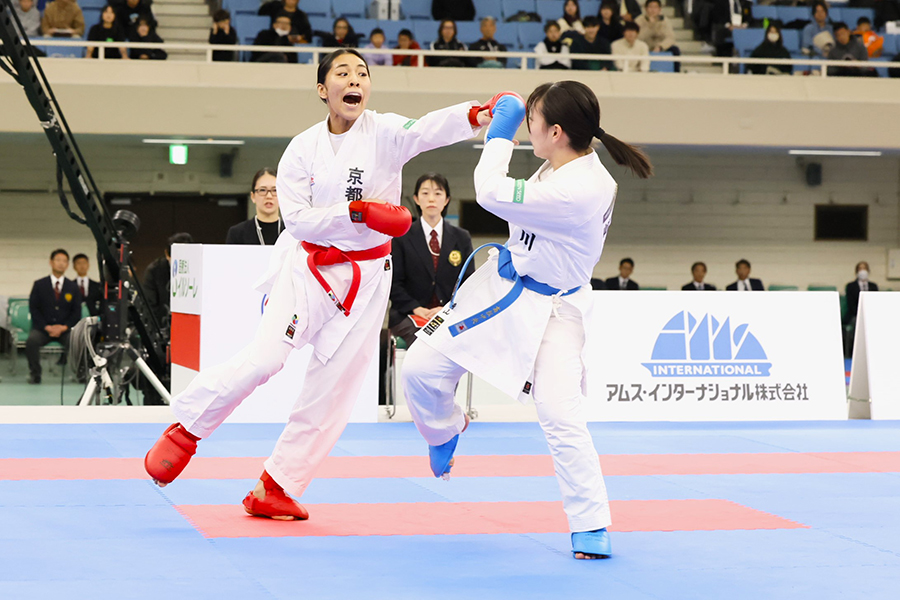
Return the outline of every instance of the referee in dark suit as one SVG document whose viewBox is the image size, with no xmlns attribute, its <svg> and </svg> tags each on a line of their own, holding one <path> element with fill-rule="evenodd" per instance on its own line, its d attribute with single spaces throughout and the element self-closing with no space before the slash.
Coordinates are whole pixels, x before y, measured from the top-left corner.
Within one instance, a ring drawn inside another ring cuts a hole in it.
<svg viewBox="0 0 900 600">
<path fill-rule="evenodd" d="M 707 273 L 707 268 L 704 262 L 695 262 L 691 268 L 693 278 L 691 282 L 682 287 L 682 291 L 716 291 L 716 287 L 713 285 L 705 282 L 704 280 Z"/>
<path fill-rule="evenodd" d="M 435 173 L 428 173 L 419 177 L 415 187 L 414 199 L 421 216 L 404 236 L 394 239 L 392 248 L 393 272 L 389 326 L 392 334 L 404 339 L 408 345 L 412 344 L 420 324 L 430 319 L 449 301 L 463 264 L 473 251 L 471 237 L 467 231 L 449 224 L 444 219 L 450 199 L 450 186 L 445 176 Z M 464 277 L 470 276 L 474 271 L 474 264 L 470 263 Z M 412 316 L 421 320 L 417 325 Z"/>
<path fill-rule="evenodd" d="M 227 231 L 226 244 L 264 245 L 274 245 L 284 228 L 284 224 L 280 216 L 276 185 L 276 173 L 273 169 L 266 167 L 256 173 L 251 184 L 251 200 L 256 208 L 256 215 L 250 219 L 233 226 Z"/>
<path fill-rule="evenodd" d="M 760 279 L 750 278 L 751 266 L 749 262 L 745 258 L 736 262 L 736 273 L 739 279 L 726 287 L 726 291 L 765 291 L 763 283 Z"/>
<path fill-rule="evenodd" d="M 60 342 L 64 349 L 63 357 L 67 351 L 70 331 L 81 318 L 82 297 L 77 285 L 72 281 L 65 279 L 64 275 L 69 265 L 69 255 L 64 249 L 57 249 L 52 252 L 50 257 L 51 275 L 34 282 L 29 301 L 29 305 L 32 322 L 32 328 L 27 339 L 25 348 L 30 374 L 28 382 L 34 384 L 41 384 L 42 368 L 40 362 L 40 348 L 54 341 Z"/>
<path fill-rule="evenodd" d="M 620 261 L 619 268 L 620 273 L 618 277 L 612 277 L 606 280 L 604 285 L 606 290 L 627 290 L 631 291 L 640 289 L 638 283 L 631 279 L 634 267 L 634 261 L 630 258 L 624 258 Z"/>
</svg>

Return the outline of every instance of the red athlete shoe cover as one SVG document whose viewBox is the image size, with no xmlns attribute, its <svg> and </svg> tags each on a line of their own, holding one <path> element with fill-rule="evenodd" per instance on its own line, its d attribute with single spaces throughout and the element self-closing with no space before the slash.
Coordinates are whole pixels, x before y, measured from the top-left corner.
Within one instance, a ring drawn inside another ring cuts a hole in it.
<svg viewBox="0 0 900 600">
<path fill-rule="evenodd" d="M 171 483 L 185 468 L 196 451 L 199 438 L 190 433 L 179 423 L 175 423 L 169 426 L 145 456 L 145 470 L 155 481 L 165 484 Z"/>
<path fill-rule="evenodd" d="M 265 470 L 260 479 L 263 483 L 266 492 L 265 498 L 261 500 L 254 495 L 252 491 L 248 493 L 243 502 L 246 512 L 252 515 L 272 518 L 289 516 L 296 520 L 306 520 L 309 516 L 308 511 L 301 505 L 286 494 L 281 486 L 276 483 Z"/>
<path fill-rule="evenodd" d="M 403 236 L 409 229 L 411 225 L 411 212 L 405 207 L 388 203 L 382 203 L 358 201 L 354 201 L 349 204 L 351 221 L 358 223 L 364 223 L 368 228 L 393 237 Z"/>
</svg>

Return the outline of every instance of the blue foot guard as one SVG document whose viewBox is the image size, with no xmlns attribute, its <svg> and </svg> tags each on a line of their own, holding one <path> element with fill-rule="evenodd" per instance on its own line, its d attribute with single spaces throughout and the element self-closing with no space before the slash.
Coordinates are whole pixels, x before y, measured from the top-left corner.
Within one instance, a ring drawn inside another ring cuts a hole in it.
<svg viewBox="0 0 900 600">
<path fill-rule="evenodd" d="M 573 554 L 580 553 L 600 558 L 609 558 L 611 555 L 611 546 L 609 534 L 606 527 L 598 530 L 585 532 L 576 532 L 571 534 Z"/>
<path fill-rule="evenodd" d="M 449 479 L 449 475 L 451 468 L 450 462 L 453 458 L 454 452 L 457 446 L 459 435 L 457 434 L 450 440 L 442 445 L 434 446 L 429 445 L 429 456 L 431 469 L 435 477 Z"/>
</svg>

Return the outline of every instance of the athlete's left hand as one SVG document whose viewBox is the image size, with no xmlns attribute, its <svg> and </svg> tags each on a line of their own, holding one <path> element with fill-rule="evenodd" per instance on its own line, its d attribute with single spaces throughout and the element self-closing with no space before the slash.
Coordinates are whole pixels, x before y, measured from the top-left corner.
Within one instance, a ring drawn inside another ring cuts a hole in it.
<svg viewBox="0 0 900 600">
<path fill-rule="evenodd" d="M 479 126 L 485 126 L 489 125 L 492 120 L 491 112 L 490 109 L 486 109 L 477 113 L 476 117 L 478 122 Z"/>
</svg>

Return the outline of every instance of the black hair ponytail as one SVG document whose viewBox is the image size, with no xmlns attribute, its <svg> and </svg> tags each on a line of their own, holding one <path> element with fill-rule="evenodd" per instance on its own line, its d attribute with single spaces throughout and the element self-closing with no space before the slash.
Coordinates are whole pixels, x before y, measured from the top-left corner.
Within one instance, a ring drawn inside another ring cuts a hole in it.
<svg viewBox="0 0 900 600">
<path fill-rule="evenodd" d="M 653 167 L 647 155 L 640 149 L 626 143 L 605 132 L 599 125 L 600 117 L 599 102 L 590 87 L 576 81 L 563 81 L 543 84 L 534 90 L 527 100 L 527 111 L 529 115 L 537 103 L 541 101 L 541 114 L 548 125 L 559 125 L 568 137 L 572 148 L 577 151 L 586 151 L 592 144 L 594 137 L 598 138 L 617 164 L 628 168 L 640 178 L 649 178 L 653 173 Z"/>
</svg>

